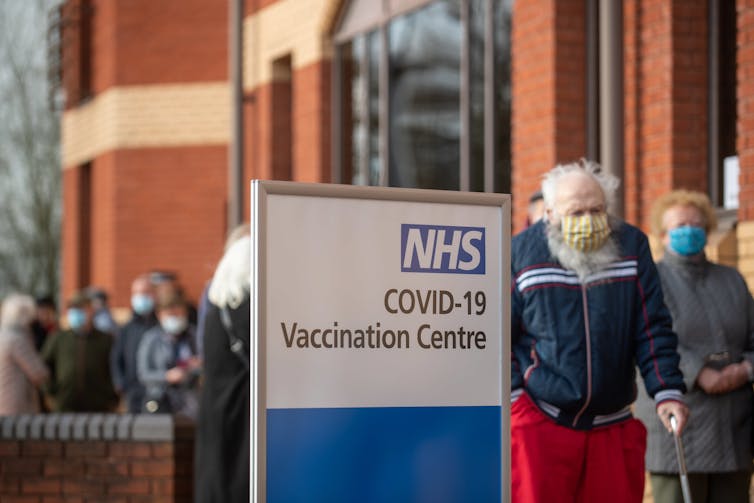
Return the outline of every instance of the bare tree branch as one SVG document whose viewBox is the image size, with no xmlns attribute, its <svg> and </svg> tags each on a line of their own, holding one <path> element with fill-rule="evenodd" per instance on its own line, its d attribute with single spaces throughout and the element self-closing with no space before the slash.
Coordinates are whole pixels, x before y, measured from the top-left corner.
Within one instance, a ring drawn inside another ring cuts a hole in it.
<svg viewBox="0 0 754 503">
<path fill-rule="evenodd" d="M 60 204 L 59 116 L 47 108 L 46 49 L 47 12 L 60 0 L 37 0 L 33 2 L 9 0 L 0 0 L 0 57 L 4 62 L 0 69 L 0 168 L 0 294 L 12 290 L 19 290 L 32 294 L 57 294 L 59 272 Z"/>
</svg>

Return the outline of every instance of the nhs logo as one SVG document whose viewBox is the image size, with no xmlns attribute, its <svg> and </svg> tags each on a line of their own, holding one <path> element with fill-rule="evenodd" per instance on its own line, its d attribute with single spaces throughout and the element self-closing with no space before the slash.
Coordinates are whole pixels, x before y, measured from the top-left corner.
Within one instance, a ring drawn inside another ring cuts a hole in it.
<svg viewBox="0 0 754 503">
<path fill-rule="evenodd" d="M 481 227 L 466 227 L 412 224 L 401 224 L 401 272 L 408 272 L 451 273 L 462 274 L 485 274 L 485 229 Z"/>
</svg>

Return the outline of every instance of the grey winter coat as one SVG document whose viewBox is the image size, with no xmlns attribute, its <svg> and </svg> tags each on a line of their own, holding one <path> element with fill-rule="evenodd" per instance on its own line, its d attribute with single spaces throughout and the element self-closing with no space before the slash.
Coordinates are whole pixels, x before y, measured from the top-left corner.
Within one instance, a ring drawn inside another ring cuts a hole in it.
<svg viewBox="0 0 754 503">
<path fill-rule="evenodd" d="M 689 258 L 666 252 L 658 267 L 666 303 L 673 318 L 673 328 L 679 339 L 680 364 L 688 391 L 685 400 L 690 410 L 690 417 L 683 434 L 686 462 L 689 473 L 714 473 L 752 470 L 751 436 L 752 422 L 752 386 L 748 384 L 727 394 L 710 396 L 694 382 L 703 366 L 736 362 L 746 359 L 754 364 L 754 301 L 742 276 L 735 269 L 710 262 L 703 256 Z M 677 460 L 672 437 L 661 424 L 655 411 L 655 404 L 639 388 L 640 392 L 635 412 L 648 428 L 646 467 L 652 473 L 678 473 Z"/>
<path fill-rule="evenodd" d="M 190 325 L 185 332 L 176 338 L 167 335 L 158 323 L 143 335 L 137 353 L 137 372 L 139 380 L 145 388 L 144 401 L 144 412 L 155 412 L 146 406 L 148 402 L 158 403 L 160 407 L 156 412 L 181 414 L 195 420 L 198 412 L 198 371 L 193 371 L 189 373 L 184 381 L 179 384 L 169 384 L 165 377 L 166 371 L 176 366 L 180 366 L 181 362 L 196 356 L 195 329 Z"/>
</svg>

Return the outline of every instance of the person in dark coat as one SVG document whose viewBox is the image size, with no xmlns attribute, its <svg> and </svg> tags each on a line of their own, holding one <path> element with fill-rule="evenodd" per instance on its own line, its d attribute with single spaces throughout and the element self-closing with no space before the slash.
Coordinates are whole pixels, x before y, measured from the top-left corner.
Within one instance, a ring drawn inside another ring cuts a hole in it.
<svg viewBox="0 0 754 503">
<path fill-rule="evenodd" d="M 659 423 L 671 431 L 670 414 L 678 420 L 678 431 L 682 431 L 689 413 L 683 401 L 684 384 L 670 315 L 664 304 L 659 279 L 644 232 L 607 214 L 618 180 L 590 161 L 555 166 L 545 175 L 542 185 L 546 217 L 511 239 L 511 416 L 511 501 L 549 502 L 600 501 L 641 503 L 643 495 L 646 429 L 632 414 L 630 407 L 636 396 L 635 374 L 637 365 L 647 393 L 652 397 Z"/>
<path fill-rule="evenodd" d="M 250 237 L 240 239 L 228 249 L 217 268 L 208 293 L 209 303 L 206 316 L 204 336 L 204 378 L 197 431 L 195 470 L 195 500 L 200 503 L 217 503 L 249 500 L 250 395 L 249 379 L 250 333 L 250 300 L 249 287 L 250 265 Z M 231 350 L 231 342 L 236 342 L 237 352 Z M 223 310 L 230 316 L 223 323 Z"/>
<path fill-rule="evenodd" d="M 129 413 L 140 413 L 144 396 L 144 387 L 138 379 L 136 364 L 136 356 L 143 334 L 156 325 L 157 321 L 154 311 L 155 302 L 153 288 L 148 275 L 143 275 L 136 278 L 132 284 L 131 306 L 133 311 L 132 317 L 117 333 L 110 360 L 114 386 L 124 399 Z"/>
</svg>

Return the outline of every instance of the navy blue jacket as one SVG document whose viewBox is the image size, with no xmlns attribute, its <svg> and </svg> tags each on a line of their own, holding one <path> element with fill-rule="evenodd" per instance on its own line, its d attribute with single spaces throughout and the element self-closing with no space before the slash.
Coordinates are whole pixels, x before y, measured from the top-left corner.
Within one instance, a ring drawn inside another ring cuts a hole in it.
<svg viewBox="0 0 754 503">
<path fill-rule="evenodd" d="M 677 350 L 677 338 L 672 329 L 672 320 L 665 306 L 658 274 L 650 253 L 646 236 L 638 229 L 624 222 L 612 223 L 613 231 L 611 237 L 618 245 L 622 258 L 582 281 L 575 272 L 565 269 L 550 253 L 547 243 L 545 222 L 541 221 L 513 238 L 511 255 L 512 323 L 512 400 L 525 390 L 541 410 L 561 424 L 576 429 L 587 429 L 620 421 L 632 416 L 629 407 L 636 397 L 635 370 L 638 365 L 648 393 L 657 403 L 672 399 L 679 400 L 685 390 Z"/>
</svg>

